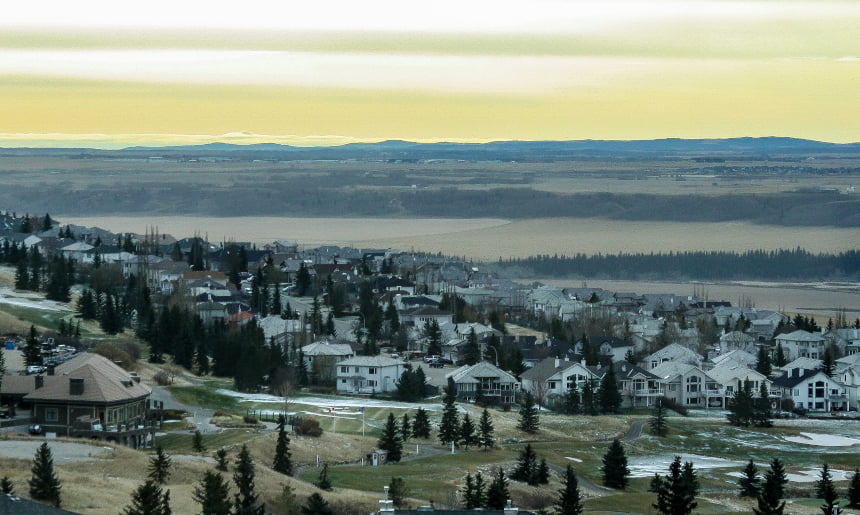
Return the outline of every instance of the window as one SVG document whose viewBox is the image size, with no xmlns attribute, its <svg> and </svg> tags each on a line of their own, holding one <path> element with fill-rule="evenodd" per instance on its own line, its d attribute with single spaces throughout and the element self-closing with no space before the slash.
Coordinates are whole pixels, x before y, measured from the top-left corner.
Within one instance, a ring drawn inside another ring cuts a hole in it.
<svg viewBox="0 0 860 515">
<path fill-rule="evenodd" d="M 58 409 L 56 408 L 46 408 L 45 413 L 45 418 L 46 422 L 54 422 L 58 421 Z"/>
<path fill-rule="evenodd" d="M 557 381 L 548 381 L 548 389 L 553 390 L 557 389 L 558 387 L 559 382 Z"/>
<path fill-rule="evenodd" d="M 368 371 L 369 374 L 375 374 L 377 373 L 377 369 L 374 367 L 370 367 Z"/>
<path fill-rule="evenodd" d="M 642 379 L 635 379 L 633 383 L 634 387 L 633 385 L 634 390 L 638 391 L 646 389 L 645 388 L 645 381 Z"/>
<path fill-rule="evenodd" d="M 348 373 L 349 367 L 347 366 L 341 366 L 340 369 L 341 373 Z"/>
<path fill-rule="evenodd" d="M 689 393 L 696 393 L 700 392 L 701 388 L 701 378 L 697 376 L 691 376 L 686 379 L 686 391 Z"/>
<path fill-rule="evenodd" d="M 825 385 L 824 381 L 818 381 L 813 383 L 812 382 L 808 383 L 808 398 L 823 398 L 825 395 Z"/>
<path fill-rule="evenodd" d="M 376 387 L 377 385 L 377 381 L 375 380 L 368 380 L 367 382 L 367 386 L 372 387 Z"/>
<path fill-rule="evenodd" d="M 347 382 L 347 380 L 345 379 L 341 379 L 341 384 L 346 384 Z"/>
</svg>

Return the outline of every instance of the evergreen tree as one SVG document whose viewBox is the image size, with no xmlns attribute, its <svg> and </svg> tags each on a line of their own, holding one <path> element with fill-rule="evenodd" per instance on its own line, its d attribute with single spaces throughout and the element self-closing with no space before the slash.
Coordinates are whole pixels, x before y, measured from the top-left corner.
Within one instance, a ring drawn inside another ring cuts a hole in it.
<svg viewBox="0 0 860 515">
<path fill-rule="evenodd" d="M 630 471 L 627 465 L 628 461 L 623 447 L 619 440 L 615 438 L 602 459 L 603 484 L 609 488 L 620 489 L 625 489 L 629 482 L 628 478 Z"/>
<path fill-rule="evenodd" d="M 409 492 L 402 477 L 392 477 L 389 484 L 389 495 L 394 507 L 399 508 L 403 506 L 405 500 L 409 493 Z"/>
<path fill-rule="evenodd" d="M 258 496 L 255 491 L 255 477 L 254 464 L 247 445 L 243 444 L 237 457 L 235 464 L 233 479 L 238 491 L 234 496 L 234 515 L 264 515 L 264 506 L 257 504 L 258 500 Z"/>
<path fill-rule="evenodd" d="M 481 361 L 481 348 L 474 328 L 472 328 L 467 337 L 463 352 L 463 362 L 467 365 L 473 365 Z"/>
<path fill-rule="evenodd" d="M 610 414 L 614 414 L 618 412 L 622 402 L 622 397 L 617 385 L 614 367 L 610 361 L 606 372 L 601 380 L 601 384 L 598 393 L 600 400 L 600 406 L 603 413 Z"/>
<path fill-rule="evenodd" d="M 311 284 L 311 280 L 310 273 L 308 269 L 302 261 L 296 275 L 296 279 L 295 283 L 298 297 L 302 297 L 306 295 L 310 288 Z"/>
<path fill-rule="evenodd" d="M 15 289 L 20 290 L 24 290 L 29 289 L 30 282 L 30 278 L 28 270 L 28 266 L 26 261 L 22 259 L 17 263 L 15 279 Z"/>
<path fill-rule="evenodd" d="M 418 408 L 415 414 L 412 426 L 412 437 L 428 439 L 430 438 L 430 424 L 427 412 L 422 408 Z"/>
<path fill-rule="evenodd" d="M 510 478 L 516 481 L 526 482 L 530 485 L 536 485 L 538 482 L 537 468 L 538 470 L 537 456 L 530 444 L 528 444 L 520 453 L 516 466 L 510 476 Z"/>
<path fill-rule="evenodd" d="M 518 429 L 531 434 L 536 433 L 539 429 L 539 417 L 537 408 L 534 404 L 534 400 L 532 395 L 530 392 L 526 392 L 523 397 L 522 405 L 520 411 Z"/>
<path fill-rule="evenodd" d="M 220 473 L 210 471 L 206 471 L 203 476 L 199 485 L 195 486 L 193 493 L 193 499 L 201 505 L 201 515 L 231 515 L 232 505 L 229 496 L 229 486 Z"/>
<path fill-rule="evenodd" d="M 401 439 L 399 430 L 396 419 L 393 413 L 389 413 L 387 421 L 383 429 L 383 433 L 377 443 L 379 449 L 386 451 L 388 462 L 398 462 L 401 460 L 403 443 Z"/>
<path fill-rule="evenodd" d="M 159 483 L 149 478 L 132 493 L 132 503 L 124 509 L 124 515 L 169 515 L 171 512 L 169 508 L 169 502 Z"/>
<path fill-rule="evenodd" d="M 452 386 L 450 384 L 445 390 L 445 394 L 443 398 L 443 406 L 441 422 L 440 423 L 438 436 L 443 445 L 458 441 L 460 427 L 459 418 L 455 404 L 456 394 Z"/>
<path fill-rule="evenodd" d="M 412 428 L 409 417 L 408 413 L 404 413 L 403 417 L 401 418 L 400 431 L 400 436 L 404 444 L 408 441 L 412 434 Z"/>
<path fill-rule="evenodd" d="M 478 431 L 479 433 L 479 445 L 485 449 L 488 449 L 494 447 L 494 427 L 488 410 L 484 407 L 479 423 Z"/>
<path fill-rule="evenodd" d="M 485 508 L 490 509 L 500 510 L 505 507 L 510 496 L 506 477 L 502 468 L 498 467 L 492 481 L 487 489 L 486 495 Z"/>
<path fill-rule="evenodd" d="M 760 479 L 758 473 L 758 469 L 751 458 L 747 465 L 742 472 L 742 476 L 739 480 L 740 492 L 740 497 L 758 497 L 761 490 Z"/>
<path fill-rule="evenodd" d="M 154 455 L 149 458 L 149 463 L 148 478 L 158 484 L 165 484 L 170 474 L 171 458 L 163 450 L 160 446 L 157 446 L 155 455 Z"/>
<path fill-rule="evenodd" d="M 823 500 L 825 504 L 821 508 L 825 515 L 836 515 L 839 507 L 838 498 L 832 478 L 827 464 L 823 464 L 820 474 L 820 478 L 816 483 L 816 497 Z"/>
<path fill-rule="evenodd" d="M 781 344 L 777 344 L 777 347 L 774 355 L 773 364 L 777 367 L 784 367 L 787 363 L 787 359 Z"/>
<path fill-rule="evenodd" d="M 649 421 L 649 431 L 653 436 L 664 437 L 668 435 L 668 426 L 666 418 L 666 409 L 663 403 L 663 398 L 658 398 L 655 404 Z"/>
<path fill-rule="evenodd" d="M 754 419 L 754 400 L 751 391 L 751 383 L 745 380 L 742 385 L 738 385 L 735 391 L 731 402 L 728 408 L 729 410 L 727 417 L 730 424 L 737 426 L 747 426 L 751 425 Z"/>
<path fill-rule="evenodd" d="M 31 325 L 28 338 L 26 340 L 24 351 L 25 364 L 28 366 L 34 365 L 41 366 L 43 363 L 41 353 L 41 347 L 35 327 Z"/>
<path fill-rule="evenodd" d="M 476 499 L 475 485 L 471 473 L 467 473 L 463 489 L 461 490 L 461 494 L 464 509 L 471 510 L 478 508 L 482 506 L 482 500 Z"/>
<path fill-rule="evenodd" d="M 676 457 L 670 466 L 669 473 L 665 476 L 655 475 L 651 482 L 650 491 L 657 493 L 657 501 L 651 505 L 661 514 L 666 515 L 689 515 L 698 505 L 695 498 L 699 491 L 699 483 L 691 462 L 687 462 L 682 465 L 680 457 Z"/>
<path fill-rule="evenodd" d="M 774 473 L 772 465 L 770 470 L 765 472 L 765 479 L 757 499 L 757 507 L 752 509 L 755 515 L 783 515 L 785 506 L 785 503 L 782 498 L 783 485 Z"/>
<path fill-rule="evenodd" d="M 290 440 L 286 432 L 286 420 L 284 415 L 279 415 L 277 424 L 278 434 L 273 465 L 273 469 L 278 472 L 287 475 L 292 475 L 293 469 L 290 450 Z"/>
<path fill-rule="evenodd" d="M 855 471 L 851 478 L 849 485 L 847 499 L 849 508 L 860 508 L 860 469 L 855 468 Z"/>
<path fill-rule="evenodd" d="M 559 492 L 559 497 L 555 505 L 557 515 L 578 515 L 582 514 L 584 510 L 576 476 L 573 471 L 572 467 L 568 464 L 566 468 L 565 475 L 562 483 L 563 487 Z"/>
<path fill-rule="evenodd" d="M 427 354 L 430 355 L 440 355 L 442 351 L 441 343 L 442 334 L 438 322 L 435 318 L 426 322 L 424 328 L 424 334 L 428 341 Z"/>
<path fill-rule="evenodd" d="M 597 415 L 598 413 L 594 382 L 591 380 L 585 380 L 583 387 L 581 397 L 582 413 L 593 416 Z"/>
<path fill-rule="evenodd" d="M 822 372 L 829 377 L 832 377 L 834 373 L 834 356 L 830 346 L 825 348 L 822 358 L 822 362 L 821 367 Z"/>
<path fill-rule="evenodd" d="M 36 452 L 34 457 L 33 464 L 31 469 L 32 475 L 29 481 L 29 494 L 32 499 L 40 501 L 46 501 L 59 508 L 61 500 L 60 496 L 61 484 L 54 470 L 52 454 L 47 442 L 43 442 Z"/>
<path fill-rule="evenodd" d="M 324 464 L 319 474 L 316 482 L 314 483 L 317 488 L 328 491 L 332 489 L 332 484 L 328 477 L 328 465 Z"/>
<path fill-rule="evenodd" d="M 781 499 L 785 498 L 785 486 L 788 482 L 788 480 L 783 463 L 778 458 L 774 458 L 770 465 L 770 470 L 765 473 L 765 480 L 772 476 L 772 481 L 771 488 L 772 488 L 776 498 Z"/>
<path fill-rule="evenodd" d="M 760 373 L 766 377 L 769 377 L 772 371 L 771 359 L 767 350 L 764 345 L 758 347 L 757 360 L 755 366 L 755 370 Z"/>
<path fill-rule="evenodd" d="M 468 450 L 469 446 L 478 445 L 479 441 L 475 425 L 471 419 L 470 415 L 467 412 L 463 417 L 460 427 L 459 436 L 459 444 Z"/>
<path fill-rule="evenodd" d="M 547 463 L 545 458 L 541 458 L 541 460 L 538 465 L 535 474 L 535 484 L 548 484 L 549 480 L 549 467 Z"/>
<path fill-rule="evenodd" d="M 12 482 L 8 476 L 4 476 L 0 481 L 0 493 L 14 496 L 14 486 Z"/>
<path fill-rule="evenodd" d="M 767 384 L 763 381 L 760 386 L 758 397 L 753 399 L 753 423 L 758 427 L 772 427 L 772 413 Z"/>
<path fill-rule="evenodd" d="M 220 448 L 215 452 L 216 468 L 217 470 L 226 472 L 228 470 L 228 461 L 227 452 L 224 448 Z"/>
<path fill-rule="evenodd" d="M 581 414 L 581 404 L 580 393 L 576 381 L 572 381 L 569 389 L 564 396 L 564 401 L 563 410 L 565 414 L 572 415 Z"/>
<path fill-rule="evenodd" d="M 316 492 L 309 496 L 306 504 L 301 507 L 301 511 L 302 515 L 334 515 L 334 512 L 329 505 L 319 493 Z"/>
<path fill-rule="evenodd" d="M 192 439 L 192 448 L 194 452 L 199 452 L 201 453 L 206 451 L 206 449 L 201 432 L 199 430 L 195 430 Z"/>
</svg>

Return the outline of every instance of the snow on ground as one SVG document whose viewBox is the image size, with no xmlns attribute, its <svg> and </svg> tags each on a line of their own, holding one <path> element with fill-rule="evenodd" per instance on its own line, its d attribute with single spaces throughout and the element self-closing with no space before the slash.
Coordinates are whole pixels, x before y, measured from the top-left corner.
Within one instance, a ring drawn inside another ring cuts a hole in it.
<svg viewBox="0 0 860 515">
<path fill-rule="evenodd" d="M 653 476 L 655 473 L 664 474 L 668 473 L 669 467 L 676 456 L 680 456 L 683 463 L 688 462 L 692 462 L 695 470 L 699 470 L 733 467 L 731 468 L 743 467 L 744 462 L 691 454 L 676 454 L 674 455 L 652 456 L 633 457 L 628 459 L 628 466 L 631 472 L 630 477 L 637 478 Z"/>
<path fill-rule="evenodd" d="M 787 479 L 791 482 L 808 483 L 820 480 L 821 478 L 821 469 L 808 469 L 786 474 Z M 854 471 L 833 469 L 829 468 L 831 478 L 836 481 L 850 480 L 854 473 Z"/>
<path fill-rule="evenodd" d="M 344 408 L 348 407 L 355 408 L 366 407 L 404 409 L 413 409 L 422 408 L 429 411 L 436 411 L 440 409 L 441 405 L 437 403 L 409 403 L 386 400 L 382 399 L 364 398 L 332 397 L 316 397 L 312 396 L 306 397 L 291 397 L 289 403 L 315 406 L 321 408 Z M 285 398 L 267 394 L 256 394 L 242 393 L 224 389 L 218 389 L 217 393 L 237 398 L 241 402 L 274 403 L 284 404 Z"/>
<path fill-rule="evenodd" d="M 0 303 L 30 308 L 52 311 L 71 311 L 65 304 L 54 301 L 47 300 L 40 297 L 34 297 L 32 292 L 16 292 L 12 289 L 7 287 L 0 287 Z"/>
<path fill-rule="evenodd" d="M 581 463 L 582 461 L 582 460 L 577 458 L 571 457 L 565 457 L 565 459 L 576 462 Z"/>
<path fill-rule="evenodd" d="M 843 447 L 856 445 L 860 444 L 860 439 L 846 437 L 838 435 L 800 432 L 800 436 L 791 436 L 783 437 L 786 441 L 808 445 L 827 447 Z"/>
</svg>

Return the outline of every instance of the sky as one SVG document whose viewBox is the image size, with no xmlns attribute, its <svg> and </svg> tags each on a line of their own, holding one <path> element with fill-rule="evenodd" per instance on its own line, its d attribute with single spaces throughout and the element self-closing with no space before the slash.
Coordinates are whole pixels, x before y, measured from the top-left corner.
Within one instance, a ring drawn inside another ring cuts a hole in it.
<svg viewBox="0 0 860 515">
<path fill-rule="evenodd" d="M 0 147 L 47 146 L 115 148 L 134 145 L 190 144 L 212 142 L 323 145 L 394 139 L 417 141 L 457 141 L 700 138 L 787 136 L 834 142 L 860 142 L 860 2 L 852 0 L 597 0 L 440 0 L 424 3 L 387 0 L 290 2 L 263 0 L 236 2 L 185 0 L 112 1 L 100 0 L 32 0 L 5 7 L 0 22 Z"/>
</svg>

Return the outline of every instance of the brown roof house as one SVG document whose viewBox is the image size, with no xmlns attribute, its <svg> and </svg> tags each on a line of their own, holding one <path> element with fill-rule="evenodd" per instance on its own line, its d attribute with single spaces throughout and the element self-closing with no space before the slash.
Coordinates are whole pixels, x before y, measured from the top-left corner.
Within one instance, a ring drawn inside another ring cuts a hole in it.
<svg viewBox="0 0 860 515">
<path fill-rule="evenodd" d="M 33 421 L 41 426 L 44 432 L 65 436 L 76 436 L 109 440 L 136 448 L 153 445 L 156 427 L 149 422 L 149 413 L 151 388 L 140 382 L 140 377 L 123 369 L 101 355 L 90 353 L 83 353 L 58 366 L 50 373 L 35 382 L 35 389 L 22 399 L 32 406 Z"/>
</svg>

